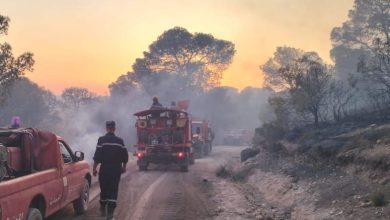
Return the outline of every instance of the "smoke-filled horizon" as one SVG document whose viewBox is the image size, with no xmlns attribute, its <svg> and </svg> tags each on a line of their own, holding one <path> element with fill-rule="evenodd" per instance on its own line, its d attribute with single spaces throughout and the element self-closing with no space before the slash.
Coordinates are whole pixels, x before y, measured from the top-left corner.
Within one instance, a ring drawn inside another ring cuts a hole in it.
<svg viewBox="0 0 390 220">
<path fill-rule="evenodd" d="M 196 91 L 186 90 L 178 92 L 173 89 L 176 82 L 170 79 L 162 82 L 156 87 L 156 91 L 162 91 L 158 94 L 150 94 L 140 89 L 125 95 L 114 95 L 96 98 L 88 102 L 83 103 L 76 107 L 59 96 L 55 96 L 48 91 L 44 90 L 26 78 L 23 78 L 15 82 L 10 91 L 7 101 L 0 110 L 1 120 L 1 126 L 10 126 L 11 116 L 21 116 L 22 125 L 28 127 L 36 127 L 54 132 L 65 139 L 74 150 L 82 150 L 87 160 L 91 161 L 96 145 L 98 137 L 105 134 L 105 121 L 110 120 L 116 121 L 117 127 L 116 131 L 117 135 L 123 138 L 127 147 L 131 152 L 136 141 L 135 118 L 133 114 L 139 111 L 149 109 L 154 95 L 158 96 L 161 104 L 165 107 L 169 107 L 172 101 L 189 100 L 190 104 L 188 112 L 195 117 L 208 120 L 218 136 L 222 134 L 224 130 L 235 129 L 253 129 L 261 125 L 260 114 L 267 114 L 267 101 L 270 91 L 264 89 L 248 88 L 240 92 L 236 89 L 228 87 L 217 87 L 209 91 L 200 93 Z"/>
</svg>

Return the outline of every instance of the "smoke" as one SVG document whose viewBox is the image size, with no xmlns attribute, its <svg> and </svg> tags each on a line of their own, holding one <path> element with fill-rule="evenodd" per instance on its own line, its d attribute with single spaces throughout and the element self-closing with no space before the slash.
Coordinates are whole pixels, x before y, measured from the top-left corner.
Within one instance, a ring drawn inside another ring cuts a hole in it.
<svg viewBox="0 0 390 220">
<path fill-rule="evenodd" d="M 198 88 L 177 89 L 182 82 L 174 77 L 165 77 L 158 82 L 153 84 L 153 89 L 148 91 L 142 89 L 136 89 L 126 95 L 112 95 L 104 98 L 97 103 L 81 108 L 77 112 L 67 111 L 62 112 L 62 123 L 59 127 L 58 133 L 64 136 L 75 149 L 79 149 L 85 152 L 86 158 L 91 159 L 95 150 L 97 138 L 105 133 L 105 120 L 115 120 L 117 125 L 117 135 L 123 138 L 129 150 L 133 151 L 133 146 L 136 141 L 135 118 L 133 115 L 136 112 L 148 109 L 152 103 L 152 97 L 157 95 L 161 104 L 169 108 L 171 101 L 190 100 L 190 106 L 188 110 L 193 117 L 201 118 L 209 121 L 217 136 L 222 134 L 224 130 L 241 128 L 248 129 L 253 129 L 261 125 L 260 116 L 261 112 L 268 111 L 266 107 L 268 98 L 271 93 L 269 90 L 256 88 L 247 88 L 239 92 L 237 89 L 229 87 L 217 87 L 208 91 L 202 92 Z"/>
<path fill-rule="evenodd" d="M 57 97 L 27 79 L 22 80 L 15 84 L 9 95 L 7 103 L 0 108 L 0 113 L 3 119 L 2 123 L 9 125 L 11 117 L 15 115 L 20 116 L 25 127 L 36 127 L 54 132 L 65 140 L 74 151 L 79 150 L 84 152 L 87 160 L 92 161 L 98 138 L 105 134 L 105 121 L 110 120 L 116 121 L 116 134 L 124 139 L 125 144 L 129 151 L 134 151 L 133 146 L 136 141 L 135 118 L 132 114 L 149 108 L 152 103 L 152 96 L 158 96 L 161 104 L 169 108 L 171 101 L 190 100 L 189 113 L 194 117 L 208 120 L 217 137 L 222 134 L 224 130 L 243 128 L 252 129 L 261 125 L 259 118 L 261 111 L 265 111 L 270 90 L 255 88 L 247 88 L 239 92 L 236 88 L 226 87 L 217 87 L 208 91 L 202 91 L 195 87 L 178 89 L 182 82 L 173 76 L 161 79 L 158 83 L 154 83 L 153 90 L 136 89 L 125 95 L 112 95 L 100 98 L 77 108 L 67 105 L 61 97 Z"/>
<path fill-rule="evenodd" d="M 105 128 L 105 121 L 112 120 L 116 121 L 116 135 L 123 138 L 126 146 L 131 152 L 136 141 L 135 124 L 135 120 L 133 113 L 149 107 L 150 103 L 150 98 L 141 93 L 136 92 L 126 96 L 118 97 L 112 96 L 104 97 L 98 102 L 82 107 L 76 111 L 70 110 L 66 110 L 61 112 L 62 123 L 57 128 L 57 133 L 62 135 L 74 149 L 83 151 L 87 160 L 92 161 L 92 158 L 95 151 L 98 138 L 106 133 Z"/>
</svg>

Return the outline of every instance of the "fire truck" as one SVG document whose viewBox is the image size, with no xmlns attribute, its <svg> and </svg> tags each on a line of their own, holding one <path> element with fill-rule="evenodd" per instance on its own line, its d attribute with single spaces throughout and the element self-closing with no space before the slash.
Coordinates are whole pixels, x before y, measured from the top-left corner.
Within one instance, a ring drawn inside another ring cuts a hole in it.
<svg viewBox="0 0 390 220">
<path fill-rule="evenodd" d="M 160 108 L 162 109 L 151 109 L 138 112 L 133 115 L 136 117 L 137 143 L 133 146 L 137 149 L 134 154 L 138 158 L 137 163 L 140 171 L 147 171 L 149 164 L 177 164 L 183 172 L 188 172 L 188 168 L 190 164 L 194 163 L 194 155 L 193 155 L 191 139 L 191 121 L 187 112 L 176 109 Z"/>
<path fill-rule="evenodd" d="M 198 119 L 193 118 L 192 123 L 192 141 L 194 153 L 196 158 L 201 158 L 208 155 L 211 152 L 212 148 L 212 144 L 214 137 L 214 133 L 209 126 L 209 125 L 208 121 L 204 120 Z"/>
</svg>

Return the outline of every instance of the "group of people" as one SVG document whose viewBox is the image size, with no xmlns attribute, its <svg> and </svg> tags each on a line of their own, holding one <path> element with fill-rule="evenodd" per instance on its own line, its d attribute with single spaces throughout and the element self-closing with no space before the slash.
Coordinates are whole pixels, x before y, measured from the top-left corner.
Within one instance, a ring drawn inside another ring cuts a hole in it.
<svg viewBox="0 0 390 220">
<path fill-rule="evenodd" d="M 115 121 L 106 121 L 106 129 L 107 133 L 103 136 L 99 137 L 93 159 L 94 160 L 93 169 L 93 175 L 98 177 L 100 187 L 101 191 L 100 196 L 100 209 L 102 216 L 106 216 L 108 220 L 113 218 L 114 211 L 117 205 L 118 190 L 121 174 L 126 172 L 126 167 L 128 160 L 128 152 L 125 146 L 123 139 L 115 135 L 116 127 Z M 159 102 L 157 97 L 154 97 L 151 109 L 160 109 L 164 107 Z M 171 102 L 171 108 L 177 108 L 175 102 Z"/>
</svg>

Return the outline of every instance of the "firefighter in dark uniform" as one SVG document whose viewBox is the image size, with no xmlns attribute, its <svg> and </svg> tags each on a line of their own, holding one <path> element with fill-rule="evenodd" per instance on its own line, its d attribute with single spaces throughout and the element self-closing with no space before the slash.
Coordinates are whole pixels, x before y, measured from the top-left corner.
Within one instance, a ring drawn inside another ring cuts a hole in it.
<svg viewBox="0 0 390 220">
<path fill-rule="evenodd" d="M 99 137 L 96 149 L 94 156 L 93 175 L 96 176 L 98 172 L 97 173 L 97 168 L 100 163 L 99 174 L 99 183 L 101 191 L 100 196 L 100 202 L 102 215 L 106 215 L 108 220 L 113 218 L 114 210 L 117 204 L 118 189 L 121 173 L 124 173 L 126 170 L 126 165 L 128 161 L 128 152 L 125 147 L 123 139 L 115 135 L 115 121 L 106 121 L 106 127 L 107 133 L 103 136 Z"/>
<path fill-rule="evenodd" d="M 153 100 L 153 102 L 150 108 L 151 109 L 159 109 L 163 108 L 162 104 L 159 103 L 158 97 L 154 96 L 152 100 Z"/>
</svg>

